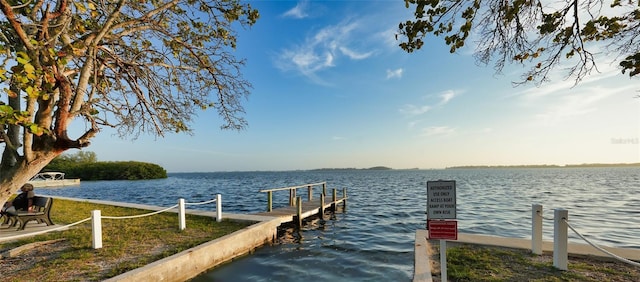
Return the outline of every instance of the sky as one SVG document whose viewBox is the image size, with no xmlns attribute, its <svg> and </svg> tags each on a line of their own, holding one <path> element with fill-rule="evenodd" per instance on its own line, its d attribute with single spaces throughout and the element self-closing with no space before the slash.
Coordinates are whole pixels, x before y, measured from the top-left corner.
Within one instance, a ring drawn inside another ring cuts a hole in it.
<svg viewBox="0 0 640 282">
<path fill-rule="evenodd" d="M 513 83 L 527 70 L 520 65 L 509 65 L 498 75 L 492 65 L 480 66 L 474 58 L 472 42 L 453 55 L 441 39 L 429 40 L 422 50 L 409 54 L 400 49 L 394 35 L 400 22 L 410 19 L 411 11 L 404 6 L 404 0 L 392 1 L 250 1 L 262 16 L 254 26 L 240 30 L 236 57 L 247 59 L 243 75 L 254 87 L 244 105 L 249 126 L 242 131 L 220 130 L 222 122 L 215 111 L 200 112 L 192 124 L 193 134 L 168 134 L 162 138 L 146 135 L 133 139 L 120 139 L 110 130 L 103 130 L 86 150 L 95 152 L 100 161 L 141 161 L 159 164 L 169 172 L 188 172 L 290 170 L 325 168 L 364 168 L 386 166 L 396 169 L 418 168 L 427 169 L 466 165 L 507 165 L 609 163 L 640 163 L 640 116 L 639 79 L 621 75 L 614 60 L 598 61 L 599 73 L 593 73 L 577 85 L 560 73 L 552 75 L 550 81 L 541 86 L 529 85 L 514 87 Z"/>
</svg>

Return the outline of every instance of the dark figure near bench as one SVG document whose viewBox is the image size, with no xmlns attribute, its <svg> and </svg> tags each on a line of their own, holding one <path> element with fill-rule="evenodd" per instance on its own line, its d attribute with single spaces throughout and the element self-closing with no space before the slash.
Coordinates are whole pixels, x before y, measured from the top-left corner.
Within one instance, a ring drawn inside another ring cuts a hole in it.
<svg viewBox="0 0 640 282">
<path fill-rule="evenodd" d="M 33 193 L 33 186 L 30 184 L 25 184 L 21 189 L 23 192 L 14 199 L 11 203 L 7 205 L 6 210 L 3 207 L 3 214 L 4 220 L 2 224 L 7 224 L 12 227 L 14 227 L 19 224 L 18 230 L 24 230 L 27 222 L 35 220 L 38 223 L 44 223 L 48 226 L 54 225 L 51 220 L 50 216 L 50 212 L 53 200 L 53 199 L 49 197 L 35 196 Z"/>
<path fill-rule="evenodd" d="M 5 204 L 2 210 L 2 214 L 6 213 L 10 215 L 16 215 L 20 212 L 27 212 L 32 210 L 33 203 L 33 199 L 35 195 L 33 191 L 34 189 L 33 185 L 26 183 L 21 188 L 21 193 L 11 201 L 6 203 Z"/>
</svg>

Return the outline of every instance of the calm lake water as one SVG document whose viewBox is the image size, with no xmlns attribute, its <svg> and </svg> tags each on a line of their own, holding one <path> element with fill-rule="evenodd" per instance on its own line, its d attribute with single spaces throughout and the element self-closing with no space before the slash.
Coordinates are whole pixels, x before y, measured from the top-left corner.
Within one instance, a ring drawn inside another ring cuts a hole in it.
<svg viewBox="0 0 640 282">
<path fill-rule="evenodd" d="M 569 210 L 569 222 L 586 237 L 601 245 L 640 249 L 640 170 L 636 168 L 557 168 L 553 169 L 471 169 L 375 171 L 363 170 L 332 171 L 178 173 L 170 174 L 168 179 L 143 181 L 84 181 L 80 186 L 54 189 L 37 189 L 36 193 L 69 197 L 107 200 L 166 206 L 175 205 L 180 197 L 189 202 L 198 202 L 212 199 L 216 193 L 222 194 L 223 211 L 233 213 L 251 213 L 266 210 L 266 194 L 257 192 L 262 189 L 285 187 L 326 181 L 328 190 L 347 188 L 349 198 L 346 212 L 337 214 L 323 222 L 316 220 L 299 231 L 290 230 L 275 244 L 261 248 L 252 254 L 233 261 L 198 277 L 194 281 L 336 281 L 410 281 L 412 277 L 415 229 L 424 229 L 426 222 L 426 182 L 434 180 L 456 180 L 458 228 L 460 232 L 525 238 L 530 238 L 531 204 L 543 204 L 545 217 L 553 218 L 553 209 L 562 208 Z M 288 195 L 287 191 L 274 194 L 274 205 L 286 205 Z M 552 222 L 544 221 L 544 239 L 550 241 L 553 235 Z M 580 242 L 577 236 L 570 231 L 570 241 Z M 299 191 L 306 198 L 306 189 Z M 204 206 L 193 206 L 189 208 L 208 208 Z"/>
</svg>

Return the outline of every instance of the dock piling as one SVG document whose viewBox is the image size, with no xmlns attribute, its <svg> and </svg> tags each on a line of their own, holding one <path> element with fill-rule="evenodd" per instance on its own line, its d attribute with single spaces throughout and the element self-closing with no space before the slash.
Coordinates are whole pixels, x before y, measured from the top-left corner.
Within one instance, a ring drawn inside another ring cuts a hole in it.
<svg viewBox="0 0 640 282">
<path fill-rule="evenodd" d="M 335 189 L 332 189 L 332 208 L 334 212 L 337 210 L 336 204 L 337 200 L 337 189 L 333 188 Z"/>
<path fill-rule="evenodd" d="M 347 188 L 343 188 L 343 211 L 346 211 L 347 199 Z"/>
<path fill-rule="evenodd" d="M 297 226 L 298 228 L 302 227 L 303 220 L 302 215 L 302 199 L 301 197 L 297 197 L 296 199 L 297 205 L 297 221 L 296 219 Z"/>
<path fill-rule="evenodd" d="M 325 195 L 321 193 L 320 194 L 320 202 L 319 215 L 322 220 L 324 220 L 324 215 L 325 199 Z"/>
</svg>

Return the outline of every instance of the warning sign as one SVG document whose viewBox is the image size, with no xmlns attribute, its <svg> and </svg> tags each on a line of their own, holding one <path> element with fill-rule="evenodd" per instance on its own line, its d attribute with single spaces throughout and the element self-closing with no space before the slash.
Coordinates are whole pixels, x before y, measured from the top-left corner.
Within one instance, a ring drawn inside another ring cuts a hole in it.
<svg viewBox="0 0 640 282">
<path fill-rule="evenodd" d="M 452 240 L 457 240 L 457 221 L 453 220 L 428 220 L 428 231 L 429 239 Z"/>
<path fill-rule="evenodd" d="M 456 186 L 455 181 L 446 181 L 441 180 L 437 181 L 427 181 L 427 220 L 436 219 L 456 219 Z"/>
</svg>

